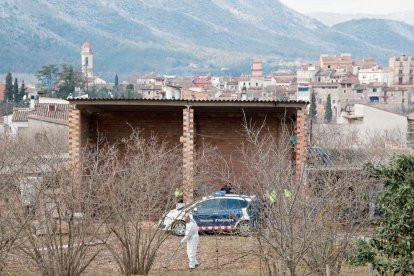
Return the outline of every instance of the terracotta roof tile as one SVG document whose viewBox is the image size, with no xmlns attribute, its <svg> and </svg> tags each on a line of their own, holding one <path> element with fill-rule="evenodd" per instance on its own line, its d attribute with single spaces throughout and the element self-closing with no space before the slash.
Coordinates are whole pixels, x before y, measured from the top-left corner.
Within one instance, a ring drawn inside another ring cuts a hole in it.
<svg viewBox="0 0 414 276">
<path fill-rule="evenodd" d="M 68 125 L 68 120 L 69 106 L 70 105 L 66 104 L 40 103 L 42 104 L 37 104 L 34 111 L 29 115 L 28 114 L 28 118 L 38 120 Z"/>
<path fill-rule="evenodd" d="M 15 122 L 27 122 L 28 120 L 28 115 L 30 115 L 33 111 L 34 110 L 26 109 L 22 109 L 18 108 L 20 109 L 15 109 L 13 110 L 12 121 Z"/>
</svg>

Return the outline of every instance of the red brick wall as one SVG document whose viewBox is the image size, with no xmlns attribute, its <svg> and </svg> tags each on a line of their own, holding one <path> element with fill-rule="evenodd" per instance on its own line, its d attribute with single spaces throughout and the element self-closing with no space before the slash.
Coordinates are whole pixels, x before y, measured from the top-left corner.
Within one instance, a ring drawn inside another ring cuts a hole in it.
<svg viewBox="0 0 414 276">
<path fill-rule="evenodd" d="M 183 142 L 183 176 L 189 176 L 187 183 L 183 183 L 185 187 L 191 193 L 193 180 L 191 174 L 192 164 L 193 143 L 195 143 L 195 150 L 199 151 L 203 145 L 215 146 L 227 162 L 234 177 L 232 182 L 241 184 L 248 188 L 245 168 L 241 161 L 240 149 L 246 141 L 243 125 L 245 116 L 248 123 L 255 127 L 259 127 L 265 122 L 263 131 L 268 131 L 280 140 L 283 131 L 287 130 L 289 135 L 294 135 L 298 138 L 294 151 L 292 150 L 292 164 L 298 168 L 305 157 L 305 152 L 307 144 L 306 115 L 304 111 L 298 110 L 297 116 L 298 120 L 296 124 L 296 110 L 291 109 L 286 115 L 282 109 L 266 111 L 248 111 L 244 114 L 241 110 L 234 109 L 230 110 L 194 108 L 194 116 L 179 107 L 175 108 L 146 110 L 136 111 L 104 111 L 91 113 L 78 110 L 71 110 L 69 116 L 70 128 L 70 154 L 72 159 L 76 157 L 81 147 L 85 146 L 87 142 L 92 143 L 96 142 L 98 133 L 105 137 L 110 144 L 118 142 L 132 133 L 132 128 L 140 128 L 145 138 L 155 134 L 160 140 L 168 142 L 171 146 L 175 146 Z M 212 189 L 219 189 L 224 183 L 224 179 L 211 182 Z M 184 125 L 184 117 L 188 123 Z M 287 141 L 286 146 L 292 147 Z M 187 195 L 189 200 L 192 196 Z"/>
<path fill-rule="evenodd" d="M 196 146 L 197 150 L 201 149 L 203 145 L 211 145 L 216 147 L 234 172 L 235 181 L 240 181 L 241 185 L 246 187 L 245 169 L 241 161 L 242 156 L 240 150 L 242 146 L 247 141 L 244 135 L 243 122 L 243 114 L 241 111 L 235 112 L 201 113 L 195 110 L 195 122 Z M 270 113 L 264 113 L 257 112 L 253 113 L 246 113 L 247 121 L 257 128 L 265 121 L 265 131 L 270 130 L 270 133 L 279 139 L 282 133 L 281 120 L 284 114 Z M 224 183 L 217 179 L 217 183 L 213 183 L 216 188 L 220 188 Z M 289 130 L 292 131 L 292 126 Z"/>
<path fill-rule="evenodd" d="M 132 128 L 139 128 L 144 136 L 147 137 L 154 135 L 158 137 L 158 139 L 163 140 L 173 145 L 179 144 L 183 131 L 183 114 L 181 109 L 176 111 L 147 111 L 125 112 L 103 112 L 93 114 L 90 118 L 89 129 L 92 130 L 88 138 L 93 141 L 96 139 L 97 132 L 103 135 L 109 143 L 119 142 L 123 138 L 128 137 L 132 132 Z"/>
</svg>

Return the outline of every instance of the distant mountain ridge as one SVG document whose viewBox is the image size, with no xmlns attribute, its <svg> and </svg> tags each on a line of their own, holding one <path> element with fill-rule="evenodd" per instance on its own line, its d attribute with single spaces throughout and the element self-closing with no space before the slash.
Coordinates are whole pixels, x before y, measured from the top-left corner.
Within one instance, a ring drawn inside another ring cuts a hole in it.
<svg viewBox="0 0 414 276">
<path fill-rule="evenodd" d="M 328 26 L 332 26 L 336 24 L 341 23 L 348 21 L 362 19 L 382 19 L 398 21 L 402 22 L 407 24 L 414 25 L 414 11 L 406 11 L 404 12 L 399 12 L 384 14 L 369 14 L 365 13 L 343 14 L 339 13 L 319 12 L 310 13 L 306 14 L 310 17 L 316 19 L 324 24 Z"/>
<path fill-rule="evenodd" d="M 401 54 L 407 53 L 412 54 L 414 53 L 414 26 L 397 21 L 378 19 L 359 19 L 337 24 L 332 27 L 334 29 L 346 33 L 351 34 L 355 39 L 359 39 L 371 45 L 377 45 L 379 51 L 393 49 L 396 53 Z M 386 55 L 384 58 L 388 58 Z"/>
<path fill-rule="evenodd" d="M 322 53 L 335 54 L 344 52 L 351 53 L 356 57 L 368 56 L 381 58 L 398 52 L 392 47 L 368 43 L 342 28 L 331 28 L 313 19 L 288 8 L 277 0 L 182 0 L 178 1 L 166 0 L 121 0 L 117 1 L 103 0 L 3 0 L 0 10 L 0 72 L 34 72 L 43 64 L 69 63 L 80 67 L 80 48 L 84 41 L 91 42 L 94 53 L 94 69 L 96 74 L 106 77 L 113 77 L 115 73 L 126 74 L 134 71 L 145 72 L 154 71 L 163 74 L 191 74 L 217 72 L 223 67 L 231 68 L 231 74 L 249 73 L 250 62 L 253 57 L 263 57 L 267 65 L 296 60 L 317 60 Z M 414 43 L 406 45 L 414 51 Z"/>
</svg>

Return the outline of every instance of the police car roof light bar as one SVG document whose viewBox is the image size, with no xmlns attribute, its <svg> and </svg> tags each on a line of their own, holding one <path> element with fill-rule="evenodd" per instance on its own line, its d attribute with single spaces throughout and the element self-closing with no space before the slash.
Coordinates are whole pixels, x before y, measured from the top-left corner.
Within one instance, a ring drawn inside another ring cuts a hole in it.
<svg viewBox="0 0 414 276">
<path fill-rule="evenodd" d="M 216 191 L 218 192 L 213 192 L 213 194 L 211 195 L 216 196 L 225 196 L 226 194 L 226 192 L 224 191 Z"/>
</svg>

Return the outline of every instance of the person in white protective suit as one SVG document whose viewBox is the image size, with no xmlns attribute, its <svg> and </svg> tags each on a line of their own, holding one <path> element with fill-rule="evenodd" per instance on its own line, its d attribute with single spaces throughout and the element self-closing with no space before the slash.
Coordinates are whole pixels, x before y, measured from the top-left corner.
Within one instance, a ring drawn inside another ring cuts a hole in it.
<svg viewBox="0 0 414 276">
<path fill-rule="evenodd" d="M 187 244 L 187 253 L 189 261 L 189 269 L 193 269 L 199 265 L 199 264 L 196 257 L 197 249 L 199 241 L 198 226 L 196 222 L 192 219 L 190 215 L 185 215 L 184 220 L 186 223 L 186 229 L 184 238 L 181 241 L 182 244 L 186 242 Z"/>
</svg>

